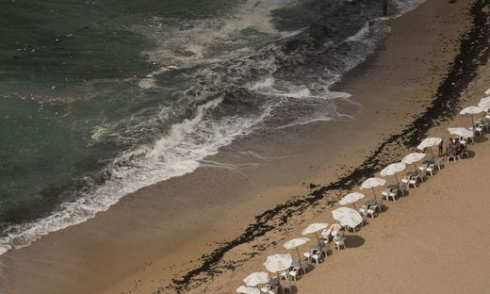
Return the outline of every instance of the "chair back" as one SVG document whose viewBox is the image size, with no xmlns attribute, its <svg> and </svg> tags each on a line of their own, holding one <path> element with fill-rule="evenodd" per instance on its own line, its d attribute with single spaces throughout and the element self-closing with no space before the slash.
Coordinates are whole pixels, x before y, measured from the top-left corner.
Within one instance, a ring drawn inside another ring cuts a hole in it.
<svg viewBox="0 0 490 294">
<path fill-rule="evenodd" d="M 330 228 L 330 231 L 333 232 L 337 232 L 341 230 L 341 226 L 338 224 L 332 224 Z"/>
</svg>

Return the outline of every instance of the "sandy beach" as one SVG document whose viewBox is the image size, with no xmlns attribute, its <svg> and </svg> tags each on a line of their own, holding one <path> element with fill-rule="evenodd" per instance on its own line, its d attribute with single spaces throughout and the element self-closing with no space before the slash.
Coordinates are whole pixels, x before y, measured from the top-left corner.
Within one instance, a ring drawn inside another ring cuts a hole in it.
<svg viewBox="0 0 490 294">
<path fill-rule="evenodd" d="M 461 47 L 461 38 L 468 38 L 475 21 L 483 21 L 489 7 L 481 1 L 458 1 L 452 4 L 442 1 L 429 0 L 412 12 L 388 22 L 392 33 L 365 63 L 351 72 L 335 89 L 353 94 L 349 102 L 338 102 L 337 106 L 341 112 L 354 117 L 343 121 L 322 122 L 280 130 L 264 139 L 260 134 L 245 138 L 225 148 L 217 155 L 207 159 L 196 172 L 145 188 L 124 198 L 109 210 L 86 222 L 45 236 L 27 247 L 11 251 L 1 256 L 0 293 L 233 293 L 249 272 L 260 270 L 267 254 L 287 252 L 280 247 L 284 241 L 297 236 L 306 225 L 314 221 L 332 222 L 330 212 L 336 200 L 349 190 L 356 190 L 360 180 L 388 163 L 401 159 L 421 136 L 432 135 L 448 139 L 447 126 L 469 126 L 469 118 L 456 116 L 458 107 L 476 104 L 490 85 L 486 52 L 473 52 L 469 46 Z M 348 235 L 346 249 L 332 254 L 328 259 L 294 284 L 297 293 L 321 293 L 333 289 L 340 293 L 375 289 L 383 293 L 446 293 L 483 292 L 489 284 L 482 278 L 489 261 L 486 250 L 489 241 L 484 232 L 487 182 L 484 176 L 490 157 L 490 147 L 484 138 L 470 147 L 475 157 L 447 164 L 443 170 L 396 203 L 387 203 L 389 209 L 374 219 L 358 233 Z M 446 108 L 455 109 L 452 113 L 434 111 L 434 101 L 443 101 Z M 462 60 L 467 66 L 460 67 L 454 62 Z M 469 41 L 475 41 L 479 35 L 474 33 Z"/>
</svg>

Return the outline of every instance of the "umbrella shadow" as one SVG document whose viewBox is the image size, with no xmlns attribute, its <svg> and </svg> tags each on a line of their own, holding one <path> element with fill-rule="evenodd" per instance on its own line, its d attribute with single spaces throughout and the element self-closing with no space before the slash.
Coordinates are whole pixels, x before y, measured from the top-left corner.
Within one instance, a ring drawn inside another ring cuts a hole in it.
<svg viewBox="0 0 490 294">
<path fill-rule="evenodd" d="M 365 239 L 357 235 L 350 235 L 345 237 L 346 238 L 345 240 L 346 248 L 357 248 L 361 246 L 365 243 Z"/>
<path fill-rule="evenodd" d="M 291 291 L 285 290 L 284 291 L 281 287 L 278 292 L 279 293 L 284 293 L 282 294 L 287 293 L 296 294 L 298 293 L 298 289 L 297 286 L 293 285 L 290 286 Z"/>
<path fill-rule="evenodd" d="M 462 157 L 462 159 L 470 158 L 474 158 L 476 153 L 474 151 L 468 150 L 468 156 Z"/>
<path fill-rule="evenodd" d="M 482 143 L 485 142 L 489 140 L 488 138 L 482 135 L 478 136 L 475 136 L 474 138 L 474 142 L 478 143 Z"/>
</svg>

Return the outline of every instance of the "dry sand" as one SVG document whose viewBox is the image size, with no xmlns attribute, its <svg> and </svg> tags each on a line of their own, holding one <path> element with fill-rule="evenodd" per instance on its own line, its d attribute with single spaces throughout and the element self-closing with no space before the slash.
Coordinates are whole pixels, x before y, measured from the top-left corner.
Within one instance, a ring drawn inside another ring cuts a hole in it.
<svg viewBox="0 0 490 294">
<path fill-rule="evenodd" d="M 176 278 L 201 265 L 200 255 L 212 253 L 222 242 L 236 239 L 250 223 L 254 223 L 254 216 L 297 195 L 307 195 L 310 191 L 305 183 L 326 184 L 359 165 L 384 140 L 403 129 L 413 120 L 412 116 L 424 112 L 458 50 L 458 39 L 468 28 L 467 11 L 471 1 L 459 1 L 454 4 L 430 0 L 413 12 L 390 23 L 393 33 L 384 43 L 382 49 L 338 87 L 353 94 L 352 100 L 363 106 L 342 105 L 341 110 L 356 116 L 354 121 L 322 123 L 297 128 L 280 140 L 256 149 L 265 159 L 247 155 L 239 157 L 233 145 L 209 160 L 233 164 L 233 169 L 203 167 L 194 173 L 146 188 L 125 198 L 110 210 L 83 224 L 46 236 L 28 247 L 10 252 L 0 257 L 2 265 L 2 288 L 7 293 L 151 293 L 172 283 L 170 278 Z M 454 167 L 449 167 L 411 195 L 390 206 L 390 210 L 374 220 L 358 234 L 356 249 L 335 253 L 329 261 L 296 283 L 300 293 L 323 293 L 325 288 L 308 288 L 317 285 L 315 275 L 326 276 L 344 286 L 355 284 L 364 289 L 389 289 L 377 283 L 380 276 L 389 277 L 394 264 L 389 263 L 390 258 L 375 256 L 369 250 L 380 253 L 392 247 L 401 256 L 400 263 L 412 258 L 406 245 L 398 246 L 407 238 L 389 232 L 390 226 L 396 233 L 404 225 L 414 225 L 413 230 L 425 237 L 434 230 L 443 232 L 445 227 L 451 227 L 452 237 L 462 240 L 461 235 L 469 226 L 448 225 L 454 212 L 452 208 L 440 212 L 449 216 L 442 223 L 423 223 L 430 203 L 445 209 L 441 202 L 416 196 L 433 185 L 444 186 L 443 178 L 454 174 Z M 195 289 L 191 293 L 231 293 L 240 284 L 240 280 L 250 271 L 261 270 L 261 264 L 268 253 L 282 251 L 273 245 L 297 235 L 303 225 L 314 219 L 325 219 L 330 209 L 324 201 L 314 207 L 307 208 L 288 218 L 286 224 L 251 242 L 233 247 L 217 267 L 225 272 Z M 347 283 L 351 278 L 346 276 L 357 268 L 359 282 Z M 371 276 L 362 260 L 382 272 Z M 407 150 L 402 147 L 392 149 L 392 156 L 401 156 Z M 477 98 L 484 89 L 480 85 L 470 97 Z M 410 234 L 410 241 L 420 245 L 422 239 Z M 402 267 L 418 272 L 413 262 Z M 477 160 L 468 160 L 458 164 L 458 169 Z M 255 140 L 244 140 L 241 146 L 254 145 Z M 270 224 L 282 223 L 280 217 L 271 219 Z M 480 149 L 484 144 L 476 144 L 475 151 L 480 154 Z M 452 264 L 450 257 L 438 262 Z M 200 281 L 192 280 L 191 287 L 197 286 Z M 423 268 L 431 268 L 422 263 L 416 263 Z M 159 293 L 173 293 L 169 288 Z M 349 264 L 349 270 L 340 270 Z M 336 198 L 342 192 L 334 192 Z M 394 240 L 391 246 L 386 240 Z M 209 278 L 204 274 L 198 277 Z"/>
</svg>

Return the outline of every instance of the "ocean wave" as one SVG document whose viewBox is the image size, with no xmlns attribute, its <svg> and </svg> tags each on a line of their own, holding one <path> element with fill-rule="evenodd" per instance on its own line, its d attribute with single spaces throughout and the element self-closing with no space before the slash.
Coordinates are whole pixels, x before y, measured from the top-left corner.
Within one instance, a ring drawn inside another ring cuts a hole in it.
<svg viewBox="0 0 490 294">
<path fill-rule="evenodd" d="M 278 31 L 273 24 L 270 12 L 296 3 L 277 0 L 265 3 L 250 1 L 236 10 L 234 15 L 212 20 L 195 20 L 182 26 L 177 20 L 154 18 L 146 26 L 133 26 L 129 29 L 156 41 L 157 49 L 143 53 L 151 63 L 156 63 L 160 68 L 138 81 L 139 88 L 150 91 L 166 88 L 157 80 L 166 74 L 185 80 L 186 87 L 172 92 L 176 99 L 175 103 L 155 109 L 144 109 L 119 122 L 103 124 L 93 129 L 92 144 L 112 143 L 123 150 L 97 174 L 83 179 L 85 185 L 70 202 L 63 203 L 54 213 L 40 220 L 10 227 L 0 239 L 0 254 L 10 249 L 26 246 L 43 235 L 83 222 L 118 202 L 121 198 L 146 186 L 192 172 L 197 169 L 205 158 L 218 152 L 221 147 L 231 144 L 236 138 L 247 135 L 258 129 L 278 129 L 321 121 L 353 119 L 337 111 L 336 100 L 351 97 L 348 93 L 330 91 L 331 86 L 342 79 L 344 74 L 361 63 L 375 51 L 377 43 L 389 33 L 389 28 L 381 22 L 379 17 L 372 18 L 370 14 L 365 15 L 365 20 L 335 42 L 323 35 L 317 38 L 319 28 L 285 31 Z M 414 7 L 397 0 L 400 11 L 408 11 Z"/>
</svg>

